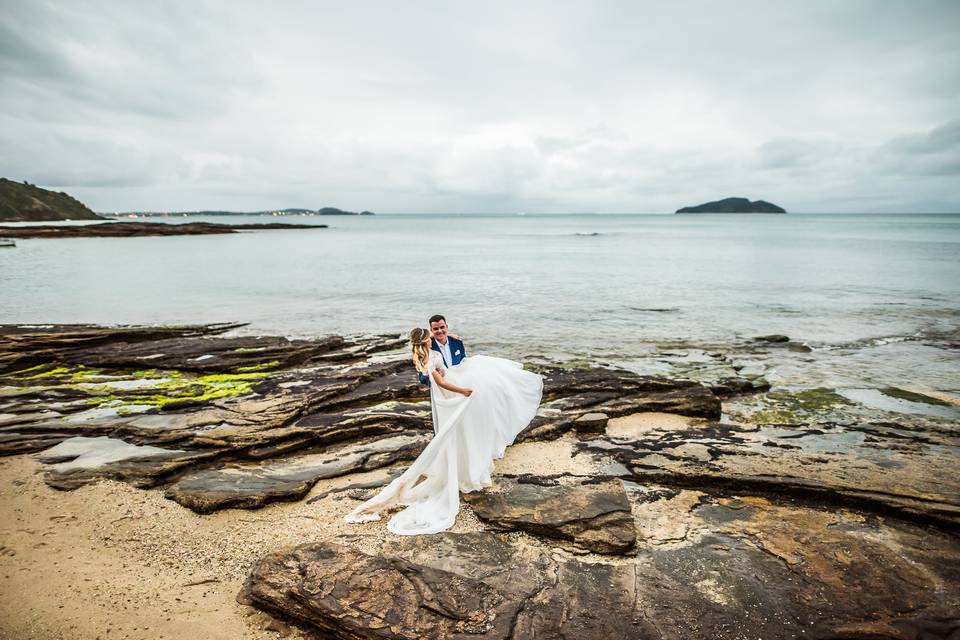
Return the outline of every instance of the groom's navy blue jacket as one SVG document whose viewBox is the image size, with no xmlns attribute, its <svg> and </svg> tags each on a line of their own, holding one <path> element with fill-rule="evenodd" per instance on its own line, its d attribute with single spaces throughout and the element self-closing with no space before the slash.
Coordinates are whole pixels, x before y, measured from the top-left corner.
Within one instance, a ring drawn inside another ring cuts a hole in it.
<svg viewBox="0 0 960 640">
<path fill-rule="evenodd" d="M 464 345 L 461 340 L 449 336 L 447 338 L 450 348 L 452 362 L 444 362 L 448 367 L 458 365 L 466 355 Z M 431 349 L 438 352 L 443 356 L 442 350 L 435 339 L 431 339 Z M 423 373 L 418 373 L 419 378 L 421 383 L 429 385 L 431 380 Z"/>
</svg>

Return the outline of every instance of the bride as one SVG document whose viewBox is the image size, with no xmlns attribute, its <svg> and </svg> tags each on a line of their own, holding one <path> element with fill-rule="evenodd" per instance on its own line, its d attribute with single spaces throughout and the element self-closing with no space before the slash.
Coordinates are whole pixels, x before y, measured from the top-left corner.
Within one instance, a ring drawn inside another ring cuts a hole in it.
<svg viewBox="0 0 960 640">
<path fill-rule="evenodd" d="M 380 513 L 400 505 L 406 505 L 405 509 L 392 517 L 388 524 L 389 531 L 402 535 L 433 534 L 453 526 L 459 507 L 459 491 L 470 492 L 491 485 L 492 461 L 503 457 L 506 448 L 534 417 L 542 397 L 542 376 L 523 370 L 520 363 L 500 358 L 480 355 L 468 357 L 455 367 L 446 368 L 439 353 L 430 349 L 430 331 L 416 327 L 410 334 L 414 366 L 431 378 L 431 399 L 435 436 L 407 470 L 388 484 L 380 493 L 358 506 L 344 518 L 349 523 L 360 523 L 380 519 Z"/>
</svg>

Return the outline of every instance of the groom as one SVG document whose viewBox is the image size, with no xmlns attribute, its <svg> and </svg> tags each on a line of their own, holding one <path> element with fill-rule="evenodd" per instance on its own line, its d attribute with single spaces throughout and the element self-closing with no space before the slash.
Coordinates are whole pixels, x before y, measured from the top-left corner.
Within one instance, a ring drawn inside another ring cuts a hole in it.
<svg viewBox="0 0 960 640">
<path fill-rule="evenodd" d="M 448 334 L 448 328 L 444 316 L 440 315 L 434 315 L 428 320 L 432 336 L 431 343 L 431 349 L 440 353 L 446 367 L 451 367 L 459 364 L 466 355 L 464 346 L 462 341 Z M 430 381 L 426 375 L 419 373 L 418 375 L 421 383 L 429 385 Z"/>
</svg>

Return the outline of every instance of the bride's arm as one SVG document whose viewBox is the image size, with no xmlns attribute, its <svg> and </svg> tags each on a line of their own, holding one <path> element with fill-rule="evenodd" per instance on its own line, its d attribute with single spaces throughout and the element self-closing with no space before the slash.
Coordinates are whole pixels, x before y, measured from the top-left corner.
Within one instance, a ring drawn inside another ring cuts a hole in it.
<svg viewBox="0 0 960 640">
<path fill-rule="evenodd" d="M 440 387 L 455 393 L 459 393 L 467 397 L 468 397 L 472 394 L 472 390 L 451 384 L 445 382 L 442 374 L 440 374 L 438 370 L 433 370 L 432 376 L 436 384 Z"/>
</svg>

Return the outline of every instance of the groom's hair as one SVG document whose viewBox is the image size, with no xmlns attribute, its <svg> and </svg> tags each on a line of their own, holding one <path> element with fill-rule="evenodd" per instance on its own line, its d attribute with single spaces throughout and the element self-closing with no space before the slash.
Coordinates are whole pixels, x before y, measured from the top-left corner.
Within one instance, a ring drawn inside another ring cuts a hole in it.
<svg viewBox="0 0 960 640">
<path fill-rule="evenodd" d="M 445 317 L 442 315 L 437 314 L 430 317 L 428 323 L 431 324 L 435 322 L 445 321 Z"/>
</svg>

